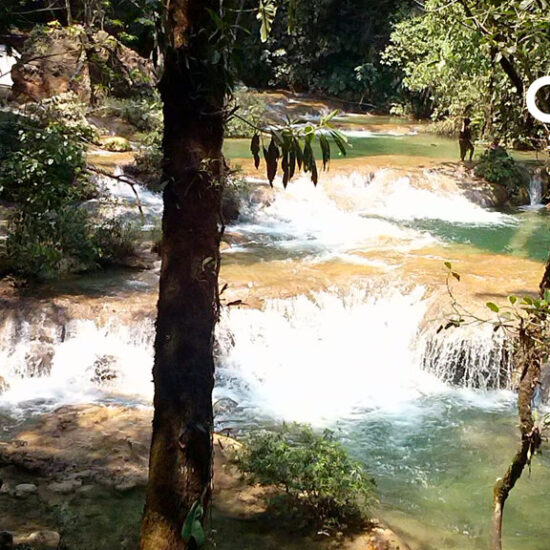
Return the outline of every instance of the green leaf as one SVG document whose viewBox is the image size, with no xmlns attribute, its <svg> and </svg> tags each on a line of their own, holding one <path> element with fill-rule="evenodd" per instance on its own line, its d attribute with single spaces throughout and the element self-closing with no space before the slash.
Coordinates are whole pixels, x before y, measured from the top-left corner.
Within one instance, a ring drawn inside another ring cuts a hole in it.
<svg viewBox="0 0 550 550">
<path fill-rule="evenodd" d="M 191 538 L 195 539 L 197 546 L 200 547 L 204 544 L 206 538 L 201 521 L 203 514 L 203 508 L 199 500 L 197 500 L 192 505 L 186 518 L 182 526 L 181 536 L 184 541 L 188 542 Z"/>
<path fill-rule="evenodd" d="M 487 302 L 486 306 L 492 311 L 496 313 L 498 313 L 500 310 L 499 306 L 492 302 Z"/>
<path fill-rule="evenodd" d="M 346 137 L 342 133 L 337 130 L 330 130 L 330 134 L 340 151 L 343 156 L 347 156 L 347 151 L 348 141 Z"/>
<path fill-rule="evenodd" d="M 250 146 L 250 149 L 254 159 L 255 168 L 258 169 L 258 168 L 260 164 L 260 154 L 259 156 L 260 148 L 260 137 L 259 133 L 256 133 L 252 138 Z"/>
<path fill-rule="evenodd" d="M 509 300 L 512 305 L 514 305 L 517 301 L 517 297 L 512 295 L 508 297 Z"/>
<path fill-rule="evenodd" d="M 273 186 L 273 182 L 275 178 L 278 169 L 279 149 L 275 142 L 275 137 L 272 135 L 267 151 L 264 147 L 264 156 L 266 161 L 267 167 L 267 172 L 268 180 L 271 186 Z"/>
<path fill-rule="evenodd" d="M 271 31 L 271 28 L 276 14 L 277 8 L 275 4 L 274 0 L 260 0 L 260 5 L 259 3 L 257 18 L 260 22 L 260 34 L 261 42 L 265 43 L 266 42 Z"/>
<path fill-rule="evenodd" d="M 331 153 L 330 148 L 330 144 L 328 140 L 324 134 L 319 134 L 319 141 L 321 148 L 323 164 L 323 168 L 325 169 L 330 161 Z"/>
<path fill-rule="evenodd" d="M 452 264 L 450 262 L 446 261 L 444 264 L 447 269 L 451 270 L 452 268 Z"/>
</svg>

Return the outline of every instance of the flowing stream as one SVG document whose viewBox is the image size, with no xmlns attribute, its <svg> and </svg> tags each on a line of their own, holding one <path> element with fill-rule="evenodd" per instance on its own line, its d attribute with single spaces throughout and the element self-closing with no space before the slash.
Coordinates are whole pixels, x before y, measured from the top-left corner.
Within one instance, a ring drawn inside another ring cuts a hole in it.
<svg viewBox="0 0 550 550">
<path fill-rule="evenodd" d="M 428 170 L 407 171 L 388 169 L 357 170 L 325 176 L 316 190 L 302 177 L 285 192 L 277 191 L 265 202 L 250 204 L 229 231 L 240 239 L 224 252 L 223 277 L 262 298 L 258 307 L 225 308 L 217 332 L 217 375 L 215 395 L 218 427 L 240 430 L 295 420 L 333 429 L 376 478 L 381 500 L 378 512 L 416 548 L 430 550 L 487 548 L 492 485 L 511 459 L 517 439 L 509 344 L 490 328 L 478 327 L 436 334 L 445 300 L 443 262 L 450 257 L 475 274 L 465 282 L 470 302 L 500 291 L 533 290 L 550 243 L 548 218 L 542 212 L 495 212 L 472 203 L 449 179 Z M 106 286 L 115 296 L 128 288 L 146 298 L 145 313 L 137 318 L 121 315 L 125 303 L 104 314 L 101 322 L 84 314 L 62 317 L 43 307 L 25 315 L 5 315 L 0 326 L 0 382 L 7 388 L 0 395 L 0 410 L 15 422 L 66 403 L 111 402 L 150 407 L 152 392 L 151 375 L 156 277 L 117 276 Z M 506 505 L 505 546 L 511 550 L 545 550 L 549 547 L 550 461 L 545 454 L 535 460 L 531 477 L 525 475 Z M 144 195 L 148 224 L 160 215 L 158 196 Z M 111 192 L 130 203 L 129 190 L 112 186 Z M 379 134 L 356 139 L 387 139 Z"/>
</svg>

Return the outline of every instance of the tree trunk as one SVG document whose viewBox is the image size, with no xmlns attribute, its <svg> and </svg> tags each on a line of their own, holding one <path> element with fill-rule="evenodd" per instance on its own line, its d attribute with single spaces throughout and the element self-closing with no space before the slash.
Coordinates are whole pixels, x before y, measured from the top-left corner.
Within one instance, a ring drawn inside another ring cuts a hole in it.
<svg viewBox="0 0 550 550">
<path fill-rule="evenodd" d="M 172 0 L 166 14 L 169 45 L 166 50 L 164 72 L 159 86 L 164 106 L 164 178 L 167 183 L 164 192 L 163 238 L 161 248 L 162 259 L 153 375 L 155 388 L 153 430 L 146 502 L 139 546 L 141 550 L 168 550 L 194 548 L 194 541 L 183 542 L 181 535 L 182 525 L 193 503 L 200 501 L 206 510 L 210 497 L 212 470 L 212 393 L 214 381 L 213 336 L 218 314 L 218 276 L 220 259 L 219 248 L 222 231 L 220 211 L 225 166 L 222 154 L 224 119 L 223 109 L 226 91 L 225 72 L 221 63 L 210 62 L 214 45 L 210 43 L 214 25 L 206 8 L 218 12 L 219 4 L 214 0 Z"/>
<path fill-rule="evenodd" d="M 490 550 L 502 550 L 502 525 L 504 505 L 511 491 L 521 476 L 525 467 L 530 463 L 531 457 L 541 445 L 541 434 L 535 424 L 532 412 L 532 402 L 539 381 L 541 364 L 541 350 L 534 341 L 540 334 L 531 334 L 522 329 L 519 336 L 519 349 L 517 359 L 518 366 L 520 370 L 520 378 L 518 390 L 518 409 L 520 420 L 521 442 L 520 447 L 503 477 L 498 479 L 495 484 L 493 494 L 493 512 L 491 530 Z"/>
</svg>

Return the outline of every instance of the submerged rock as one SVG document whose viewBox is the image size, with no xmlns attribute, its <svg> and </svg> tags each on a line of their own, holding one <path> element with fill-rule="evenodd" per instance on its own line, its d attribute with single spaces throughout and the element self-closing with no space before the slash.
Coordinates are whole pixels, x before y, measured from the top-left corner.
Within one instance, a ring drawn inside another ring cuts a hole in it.
<svg viewBox="0 0 550 550">
<path fill-rule="evenodd" d="M 15 486 L 14 495 L 19 498 L 24 497 L 29 495 L 37 493 L 37 485 L 30 483 L 23 483 Z"/>
<path fill-rule="evenodd" d="M 37 531 L 24 535 L 16 535 L 13 540 L 16 545 L 28 545 L 35 549 L 58 549 L 60 542 L 60 534 L 55 531 Z"/>
<path fill-rule="evenodd" d="M 57 493 L 66 494 L 70 493 L 74 491 L 82 486 L 82 480 L 70 479 L 65 481 L 49 483 L 48 489 L 53 492 Z"/>
</svg>

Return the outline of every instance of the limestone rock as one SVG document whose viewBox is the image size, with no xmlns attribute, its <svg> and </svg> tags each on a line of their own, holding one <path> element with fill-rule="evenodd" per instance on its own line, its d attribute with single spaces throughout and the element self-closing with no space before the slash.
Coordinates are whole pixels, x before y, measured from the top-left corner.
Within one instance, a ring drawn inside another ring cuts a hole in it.
<svg viewBox="0 0 550 550">
<path fill-rule="evenodd" d="M 82 484 L 82 480 L 72 479 L 68 479 L 60 482 L 53 482 L 48 485 L 48 489 L 53 492 L 63 494 L 67 494 L 72 492 L 79 488 Z"/>
<path fill-rule="evenodd" d="M 39 100 L 72 91 L 80 98 L 86 101 L 90 100 L 90 76 L 84 46 L 86 37 L 83 27 L 72 27 L 68 29 L 62 29 L 58 26 L 36 27 L 25 42 L 21 57 L 12 69 L 12 76 L 13 82 L 11 98 L 20 101 Z"/>
<path fill-rule="evenodd" d="M 83 102 L 94 98 L 94 85 L 100 85 L 109 89 L 112 94 L 121 97 L 127 97 L 134 94 L 141 88 L 151 88 L 155 81 L 154 69 L 150 61 L 140 57 L 137 53 L 121 44 L 116 38 L 103 31 L 88 34 L 82 26 L 63 27 L 54 24 L 44 27 L 37 27 L 25 42 L 21 57 L 12 69 L 13 86 L 11 95 L 12 99 L 19 101 L 36 101 L 73 91 Z"/>
<path fill-rule="evenodd" d="M 132 150 L 132 147 L 129 141 L 125 138 L 117 136 L 105 138 L 102 142 L 102 147 L 108 151 L 113 152 L 127 152 Z"/>
<path fill-rule="evenodd" d="M 37 531 L 26 535 L 19 535 L 14 537 L 14 543 L 18 545 L 29 545 L 34 549 L 58 549 L 60 542 L 60 534 L 55 531 L 50 531 L 45 530 L 41 531 Z"/>
<path fill-rule="evenodd" d="M 25 497 L 31 494 L 35 494 L 37 491 L 37 487 L 35 484 L 29 483 L 23 483 L 15 486 L 15 496 L 21 498 L 21 497 Z"/>
</svg>

